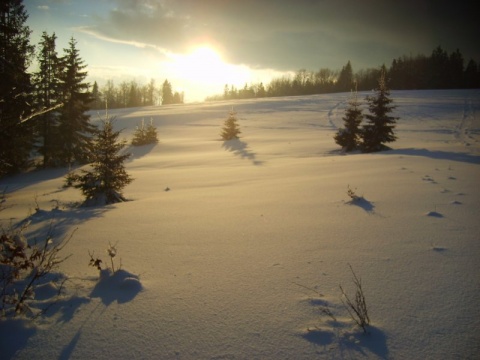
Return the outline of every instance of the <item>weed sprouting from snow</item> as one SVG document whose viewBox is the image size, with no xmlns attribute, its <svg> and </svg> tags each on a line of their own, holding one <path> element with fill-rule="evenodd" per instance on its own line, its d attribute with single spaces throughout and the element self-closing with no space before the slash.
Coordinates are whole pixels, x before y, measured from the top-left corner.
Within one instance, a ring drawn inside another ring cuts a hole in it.
<svg viewBox="0 0 480 360">
<path fill-rule="evenodd" d="M 365 333 L 367 332 L 367 327 L 370 323 L 367 306 L 363 289 L 361 280 L 355 273 L 350 263 L 349 266 L 353 276 L 353 282 L 355 286 L 355 297 L 352 299 L 348 296 L 344 289 L 341 285 L 339 286 L 342 293 L 342 302 L 344 305 L 350 316 L 358 326 L 362 328 Z"/>
<path fill-rule="evenodd" d="M 106 251 L 108 256 L 110 257 L 111 267 L 106 266 L 106 270 L 110 270 L 113 274 L 119 270 L 121 269 L 121 259 L 119 265 L 115 268 L 114 259 L 117 254 L 117 243 L 113 245 L 109 242 L 109 245 Z M 89 266 L 95 267 L 96 268 L 100 271 L 102 271 L 102 263 L 104 263 L 102 259 L 98 257 L 94 256 L 94 252 L 87 251 L 90 257 Z"/>
<path fill-rule="evenodd" d="M 117 253 L 116 245 L 112 245 L 109 241 L 109 246 L 107 249 L 107 254 L 109 255 L 111 262 L 111 268 L 113 273 L 115 273 L 114 261 L 113 260 Z"/>
<path fill-rule="evenodd" d="M 362 199 L 363 197 L 356 194 L 356 188 L 353 190 L 351 189 L 349 185 L 347 185 L 347 195 L 350 197 L 351 201 L 358 201 Z"/>
</svg>

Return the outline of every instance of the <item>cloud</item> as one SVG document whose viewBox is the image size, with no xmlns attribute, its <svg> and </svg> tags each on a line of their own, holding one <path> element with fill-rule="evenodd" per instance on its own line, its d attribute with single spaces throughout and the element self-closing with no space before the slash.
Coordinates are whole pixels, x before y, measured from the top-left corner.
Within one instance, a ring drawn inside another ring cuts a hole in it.
<svg viewBox="0 0 480 360">
<path fill-rule="evenodd" d="M 92 16 L 95 24 L 83 28 L 84 32 L 105 40 L 160 49 L 164 52 L 185 53 L 193 44 L 210 43 L 219 49 L 229 62 L 257 68 L 269 68 L 281 70 L 292 70 L 301 68 L 316 69 L 320 67 L 339 68 L 350 59 L 355 67 L 377 66 L 403 55 L 422 53 L 429 54 L 438 44 L 452 52 L 457 46 L 464 53 L 480 54 L 474 38 L 476 23 L 473 9 L 462 2 L 453 4 L 440 0 L 419 0 L 412 2 L 377 0 L 358 1 L 354 0 L 264 0 L 260 1 L 246 0 L 162 0 L 112 0 L 114 5 L 108 14 Z"/>
<path fill-rule="evenodd" d="M 40 10 L 49 10 L 49 6 L 47 5 L 39 5 L 36 7 Z"/>
</svg>

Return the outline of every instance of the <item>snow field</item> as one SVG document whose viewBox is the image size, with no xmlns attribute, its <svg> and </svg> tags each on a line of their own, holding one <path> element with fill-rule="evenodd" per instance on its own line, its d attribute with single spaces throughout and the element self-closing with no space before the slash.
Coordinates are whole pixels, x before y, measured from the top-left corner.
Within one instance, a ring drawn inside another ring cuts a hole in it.
<svg viewBox="0 0 480 360">
<path fill-rule="evenodd" d="M 71 203 L 82 200 L 78 190 L 61 188 L 64 170 L 41 171 L 0 180 L 1 188 L 7 187 L 8 202 L 15 205 L 1 213 L 2 219 L 24 218 L 36 197 L 41 209 L 50 210 L 54 198 L 63 206 L 55 215 L 59 236 L 75 232 L 64 252 L 73 254 L 60 268 L 70 279 L 63 300 L 31 330 L 14 323 L 21 339 L 14 343 L 0 342 L 14 359 L 38 358 L 267 359 L 372 358 L 438 359 L 473 358 L 478 350 L 480 321 L 478 260 L 480 253 L 478 210 L 480 203 L 479 91 L 412 91 L 392 92 L 398 117 L 398 141 L 392 144 L 393 150 L 374 154 L 342 154 L 332 139 L 350 94 L 339 94 L 117 110 L 110 111 L 117 119 L 115 125 L 128 140 L 142 118 L 154 120 L 160 140 L 158 145 L 129 149 L 133 154 L 126 168 L 135 179 L 123 192 L 130 202 L 99 208 L 72 208 Z M 339 284 L 353 294 L 349 263 L 362 280 L 372 323 L 369 336 L 356 328 L 341 304 Z M 87 266 L 89 249 L 106 260 L 107 243 L 117 244 L 119 257 L 129 280 L 93 291 L 98 284 L 98 271 Z M 232 105 L 238 116 L 243 138 L 226 144 L 219 140 L 221 127 Z M 31 233 L 40 234 L 47 226 L 52 210 L 32 220 Z M 359 204 L 348 204 L 347 185 L 366 200 Z M 320 312 L 327 305 L 337 317 L 336 323 Z"/>
</svg>

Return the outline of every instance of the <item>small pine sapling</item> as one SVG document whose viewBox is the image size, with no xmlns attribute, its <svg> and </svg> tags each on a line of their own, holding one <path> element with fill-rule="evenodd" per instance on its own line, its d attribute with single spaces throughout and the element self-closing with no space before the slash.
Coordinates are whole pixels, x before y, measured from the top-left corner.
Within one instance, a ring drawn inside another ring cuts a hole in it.
<svg viewBox="0 0 480 360">
<path fill-rule="evenodd" d="M 75 188 L 80 188 L 86 199 L 86 204 L 91 205 L 98 205 L 109 204 L 126 201 L 121 192 L 121 190 L 133 180 L 126 170 L 124 164 L 130 154 L 120 153 L 126 146 L 125 142 L 119 142 L 118 139 L 120 132 L 113 130 L 112 121 L 107 117 L 103 124 L 103 128 L 99 130 L 93 144 L 93 149 L 92 153 L 93 161 L 91 165 L 92 170 L 82 170 L 82 175 L 69 175 L 69 181 L 73 183 Z"/>
<path fill-rule="evenodd" d="M 143 118 L 140 125 L 136 127 L 132 141 L 132 146 L 140 146 L 149 144 L 153 144 L 158 142 L 158 137 L 156 128 L 153 124 L 153 119 L 150 119 L 150 123 L 146 126 Z"/>
<path fill-rule="evenodd" d="M 225 120 L 221 135 L 223 140 L 226 141 L 234 139 L 238 139 L 241 132 L 239 128 L 238 121 L 236 115 L 236 113 L 232 109 L 229 114 L 228 118 Z"/>
</svg>

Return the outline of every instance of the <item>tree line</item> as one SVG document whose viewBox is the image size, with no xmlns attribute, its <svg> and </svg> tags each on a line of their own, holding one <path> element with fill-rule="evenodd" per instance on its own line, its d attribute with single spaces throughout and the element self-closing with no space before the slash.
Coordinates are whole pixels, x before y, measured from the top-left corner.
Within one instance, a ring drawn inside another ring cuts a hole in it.
<svg viewBox="0 0 480 360">
<path fill-rule="evenodd" d="M 228 84 L 224 86 L 224 93 L 208 97 L 206 101 L 286 96 L 307 95 L 350 91 L 355 83 L 359 91 L 374 89 L 377 85 L 377 81 L 381 75 L 382 67 L 362 69 L 354 73 L 351 62 L 349 61 L 339 70 L 333 70 L 326 68 L 322 68 L 317 72 L 304 69 L 299 70 L 292 76 L 284 76 L 272 79 L 268 84 L 261 83 L 245 84 L 242 89 Z M 391 66 L 385 70 L 391 90 L 435 89 L 480 88 L 480 64 L 471 58 L 465 67 L 464 57 L 458 49 L 450 54 L 439 46 L 432 51 L 430 56 L 421 55 L 413 56 L 403 56 L 393 60 Z"/>
<path fill-rule="evenodd" d="M 101 109 L 107 106 L 111 109 L 158 105 L 180 104 L 184 102 L 184 92 L 173 91 L 171 83 L 166 78 L 161 87 L 156 87 L 154 78 L 146 84 L 139 84 L 136 80 L 124 81 L 117 85 L 112 80 L 108 80 L 101 89 L 95 80 L 91 90 L 92 96 L 91 109 Z"/>
</svg>

